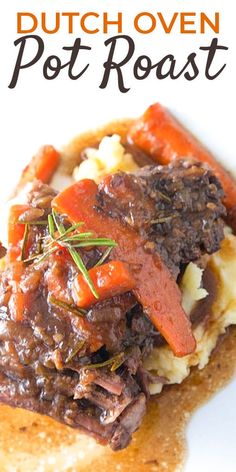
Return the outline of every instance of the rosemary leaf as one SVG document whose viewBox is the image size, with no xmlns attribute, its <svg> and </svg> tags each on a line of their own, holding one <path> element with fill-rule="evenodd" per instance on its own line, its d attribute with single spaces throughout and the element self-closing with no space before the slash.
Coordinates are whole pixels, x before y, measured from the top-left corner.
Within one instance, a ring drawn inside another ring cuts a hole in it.
<svg viewBox="0 0 236 472">
<path fill-rule="evenodd" d="M 48 222 L 47 220 L 36 220 L 25 222 L 19 221 L 18 219 L 17 223 L 19 224 L 30 225 L 41 226 L 39 225 L 45 226 L 49 223 Z"/>
<path fill-rule="evenodd" d="M 113 248 L 112 246 L 111 246 L 106 249 L 101 257 L 98 261 L 94 266 L 95 267 L 99 267 L 97 266 L 104 264 L 102 263 L 106 261 L 106 260 L 110 254 Z"/>
<path fill-rule="evenodd" d="M 27 263 L 35 261 L 35 258 L 36 260 L 39 256 L 39 254 L 36 254 L 28 258 L 23 260 L 24 263 Z"/>
<path fill-rule="evenodd" d="M 118 354 L 116 359 L 114 359 L 114 361 L 112 365 L 110 370 L 112 371 L 110 372 L 114 372 L 115 371 L 125 362 L 126 358 L 125 353 L 121 352 L 123 353 Z"/>
<path fill-rule="evenodd" d="M 54 209 L 52 209 L 52 215 L 55 225 L 56 226 L 58 231 L 59 231 L 60 236 L 63 236 L 64 235 L 66 230 L 65 229 L 64 225 L 58 221 L 57 215 Z"/>
<path fill-rule="evenodd" d="M 97 299 L 100 297 L 99 296 L 94 286 L 90 277 L 87 269 L 81 257 L 77 251 L 74 248 L 70 247 L 68 249 L 71 256 L 76 265 L 82 274 L 88 285 L 95 298 Z"/>
<path fill-rule="evenodd" d="M 48 216 L 48 227 L 49 233 L 52 239 L 54 239 L 55 229 L 54 220 L 51 214 L 49 215 Z"/>
<path fill-rule="evenodd" d="M 114 247 L 118 245 L 113 241 L 111 240 L 87 239 L 89 240 L 79 242 L 79 243 L 71 245 L 74 248 L 78 248 L 94 246 L 105 246 Z"/>
<path fill-rule="evenodd" d="M 77 316 L 83 316 L 86 314 L 86 310 L 85 310 L 75 307 L 60 300 L 55 299 L 52 295 L 50 298 L 49 296 L 49 303 L 67 311 L 72 313 Z"/>
<path fill-rule="evenodd" d="M 82 366 L 81 367 L 85 369 L 95 369 L 105 367 L 110 365 L 114 362 L 113 359 L 114 358 L 112 358 L 100 363 L 90 364 Z"/>
<path fill-rule="evenodd" d="M 21 253 L 21 261 L 24 261 L 25 257 L 25 254 L 28 240 L 29 230 L 29 226 L 27 222 L 25 225 L 25 226 L 23 239 Z"/>
<path fill-rule="evenodd" d="M 86 341 L 82 340 L 78 342 L 74 348 L 69 356 L 67 357 L 65 362 L 67 363 L 71 361 L 78 353 L 84 346 L 85 342 Z"/>
<path fill-rule="evenodd" d="M 70 234 L 72 232 L 76 230 L 76 229 L 84 224 L 85 223 L 81 222 L 70 227 L 61 234 L 60 235 L 57 239 L 58 240 L 59 240 Z M 89 232 L 90 233 L 86 232 L 88 233 L 79 233 L 78 236 L 84 235 L 84 237 L 87 237 L 87 235 L 93 235 L 93 233 Z"/>
<path fill-rule="evenodd" d="M 95 235 L 93 234 L 95 233 L 89 232 L 85 232 L 83 233 L 75 234 L 71 236 L 66 235 L 66 238 L 64 233 L 63 237 L 62 235 L 61 238 L 62 238 L 69 241 L 75 241 L 86 238 L 90 238 Z"/>
<path fill-rule="evenodd" d="M 57 248 L 59 247 L 55 247 L 50 250 L 42 254 L 42 256 L 37 259 L 39 260 L 36 260 L 37 265 L 39 263 L 40 263 L 54 252 L 59 249 Z M 28 262 L 27 260 L 24 262 Z M 38 257 L 38 256 L 39 255 L 35 256 Z"/>
<path fill-rule="evenodd" d="M 72 241 L 79 241 L 88 237 L 93 236 L 93 233 L 89 232 L 85 233 L 80 233 L 77 235 L 73 235 L 73 237 L 69 237 L 68 234 L 69 232 L 74 231 L 74 228 L 74 227 L 70 227 L 64 234 L 57 236 L 59 237 L 54 237 L 52 241 L 49 242 L 45 245 L 48 247 L 50 246 L 55 242 L 63 243 L 61 242 L 69 243 Z"/>
<path fill-rule="evenodd" d="M 94 364 L 90 364 L 83 366 L 81 366 L 85 369 L 93 369 L 102 368 L 111 365 L 111 371 L 113 372 L 119 368 L 123 363 L 125 360 L 125 354 L 123 351 L 115 356 L 103 362 Z"/>
</svg>

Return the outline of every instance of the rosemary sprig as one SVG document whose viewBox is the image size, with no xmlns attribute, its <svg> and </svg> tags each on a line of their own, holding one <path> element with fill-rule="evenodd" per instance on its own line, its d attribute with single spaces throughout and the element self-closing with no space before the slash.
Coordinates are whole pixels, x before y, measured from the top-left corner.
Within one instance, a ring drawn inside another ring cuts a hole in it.
<svg viewBox="0 0 236 472">
<path fill-rule="evenodd" d="M 80 308 L 75 307 L 62 301 L 57 299 L 52 296 L 49 297 L 49 302 L 50 304 L 62 309 L 63 309 L 77 316 L 83 316 L 86 314 L 86 310 L 84 310 Z"/>
<path fill-rule="evenodd" d="M 77 251 L 72 247 L 68 247 L 68 250 L 72 258 L 79 270 L 82 274 L 95 298 L 98 299 L 99 297 L 97 292 L 90 277 L 87 269 L 81 257 Z M 52 214 L 54 221 L 56 227 L 60 235 L 63 236 L 65 232 L 65 229 L 63 224 L 58 221 L 56 213 L 53 209 Z"/>
<path fill-rule="evenodd" d="M 89 231 L 78 233 L 74 233 L 78 228 L 84 224 L 82 221 L 73 225 L 66 229 L 63 224 L 59 219 L 57 214 L 53 208 L 51 213 L 48 217 L 47 223 L 48 225 L 48 230 L 50 238 L 46 235 L 46 240 L 44 244 L 44 249 L 47 249 L 41 255 L 36 254 L 25 260 L 25 248 L 27 243 L 28 231 L 28 223 L 25 227 L 25 233 L 23 241 L 21 260 L 22 260 L 26 263 L 35 261 L 37 265 L 40 263 L 58 249 L 57 245 L 53 246 L 57 241 L 59 244 L 67 249 L 77 267 L 82 274 L 95 298 L 98 300 L 99 296 L 96 290 L 81 256 L 76 249 L 81 248 L 101 246 L 109 246 L 95 266 L 97 266 L 103 263 L 104 261 L 109 255 L 112 249 L 117 246 L 116 242 L 109 238 L 96 238 L 93 232 Z"/>
<path fill-rule="evenodd" d="M 29 230 L 29 226 L 27 222 L 25 225 L 25 226 L 23 238 L 21 253 L 21 258 L 20 256 L 21 261 L 24 261 L 25 257 L 25 254 L 28 240 Z"/>
</svg>

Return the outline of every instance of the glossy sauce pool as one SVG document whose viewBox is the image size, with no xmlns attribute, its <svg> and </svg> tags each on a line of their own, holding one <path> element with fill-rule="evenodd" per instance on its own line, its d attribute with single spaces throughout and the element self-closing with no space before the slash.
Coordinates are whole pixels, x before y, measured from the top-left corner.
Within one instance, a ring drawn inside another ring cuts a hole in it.
<svg viewBox="0 0 236 472">
<path fill-rule="evenodd" d="M 0 405 L 0 454 L 1 472 L 63 472 L 87 472 L 91 470 L 109 472 L 117 471 L 154 472 L 172 472 L 183 468 L 187 450 L 185 435 L 186 426 L 190 417 L 194 411 L 212 397 L 218 390 L 227 385 L 234 375 L 236 368 L 236 328 L 231 328 L 225 336 L 220 341 L 207 366 L 204 370 L 193 369 L 190 376 L 182 384 L 165 388 L 161 394 L 152 398 L 149 403 L 148 412 L 140 429 L 134 436 L 132 443 L 126 450 L 115 453 L 96 444 L 94 440 L 82 435 L 68 427 L 60 424 L 49 418 L 20 409 L 15 409 Z M 109 125 L 98 132 L 88 133 L 77 138 L 64 149 L 65 159 L 60 169 L 71 172 L 80 159 L 80 151 L 89 146 L 97 145 L 101 138 L 105 135 L 116 132 L 123 137 L 124 143 L 127 128 L 129 121 Z M 139 153 L 137 157 L 140 163 L 144 163 L 143 156 Z"/>
</svg>

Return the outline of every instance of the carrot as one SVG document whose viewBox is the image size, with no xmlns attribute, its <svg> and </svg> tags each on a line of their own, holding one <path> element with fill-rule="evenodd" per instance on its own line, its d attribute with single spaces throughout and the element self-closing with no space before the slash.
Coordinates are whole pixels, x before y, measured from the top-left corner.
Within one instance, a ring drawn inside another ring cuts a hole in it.
<svg viewBox="0 0 236 472">
<path fill-rule="evenodd" d="M 185 314 L 181 305 L 181 293 L 174 279 L 158 254 L 149 253 L 144 249 L 145 241 L 133 230 L 125 226 L 117 220 L 96 211 L 96 202 L 97 186 L 94 181 L 86 179 L 69 187 L 55 197 L 52 203 L 52 207 L 61 214 L 65 214 L 72 223 L 83 221 L 86 225 L 87 229 L 93 231 L 101 237 L 109 237 L 115 240 L 118 246 L 113 249 L 113 254 L 116 259 L 128 264 L 135 282 L 134 294 L 143 307 L 152 322 L 165 338 L 177 356 L 184 356 L 194 351 L 196 345 L 189 320 Z"/>
<path fill-rule="evenodd" d="M 20 243 L 24 236 L 25 224 L 18 222 L 20 217 L 25 211 L 29 209 L 29 205 L 13 205 L 10 209 L 8 223 L 8 247 L 7 256 L 8 262 L 12 262 L 16 260 L 19 256 L 21 252 Z"/>
<path fill-rule="evenodd" d="M 31 161 L 28 165 L 23 172 L 22 178 L 25 183 L 34 179 L 40 180 L 45 183 L 48 183 L 51 179 L 59 164 L 60 156 L 58 152 L 53 146 L 49 145 L 45 145 L 39 149 L 38 153 L 33 157 Z"/>
<path fill-rule="evenodd" d="M 45 183 L 49 182 L 53 175 L 53 174 L 58 166 L 59 162 L 59 154 L 55 149 L 53 146 L 47 145 L 49 146 L 44 146 L 40 149 L 35 158 L 35 177 Z"/>
<path fill-rule="evenodd" d="M 225 193 L 224 203 L 230 214 L 236 210 L 236 182 L 224 168 L 221 164 L 217 162 L 211 153 L 186 129 L 163 107 L 158 102 L 148 108 L 142 117 L 133 123 L 129 132 L 128 137 L 132 142 L 148 154 L 160 164 L 168 164 L 174 160 L 181 159 L 186 157 L 190 158 L 194 158 L 200 162 L 208 164 L 220 181 Z"/>
<path fill-rule="evenodd" d="M 122 261 L 112 261 L 89 270 L 89 275 L 99 296 L 99 300 L 103 300 L 129 291 L 134 288 L 135 282 L 128 269 Z M 81 273 L 75 279 L 73 285 L 73 290 L 75 301 L 79 307 L 86 308 L 98 301 L 93 294 Z"/>
<path fill-rule="evenodd" d="M 9 246 L 11 244 L 15 246 L 22 240 L 24 235 L 25 225 L 24 223 L 19 223 L 19 219 L 22 214 L 29 209 L 29 205 L 13 205 L 10 209 L 9 217 L 8 222 L 8 242 Z"/>
</svg>

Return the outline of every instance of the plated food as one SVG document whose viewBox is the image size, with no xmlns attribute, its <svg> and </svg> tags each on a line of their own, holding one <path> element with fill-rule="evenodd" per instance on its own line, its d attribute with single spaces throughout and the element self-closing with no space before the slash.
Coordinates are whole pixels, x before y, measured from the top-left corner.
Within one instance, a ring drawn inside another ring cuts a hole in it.
<svg viewBox="0 0 236 472">
<path fill-rule="evenodd" d="M 220 338 L 228 326 L 236 324 L 236 297 L 234 283 L 236 264 L 235 210 L 236 206 L 236 186 L 234 180 L 214 159 L 209 152 L 160 105 L 155 103 L 141 118 L 110 126 L 103 132 L 85 135 L 60 153 L 51 146 L 43 147 L 24 171 L 10 206 L 7 247 L 2 245 L 2 264 L 0 298 L 0 324 L 1 358 L 0 400 L 4 403 L 47 415 L 66 425 L 85 433 L 115 451 L 128 448 L 133 434 L 142 424 L 150 396 L 166 392 L 170 384 L 180 384 L 189 374 L 192 366 L 205 367 Z"/>
</svg>

